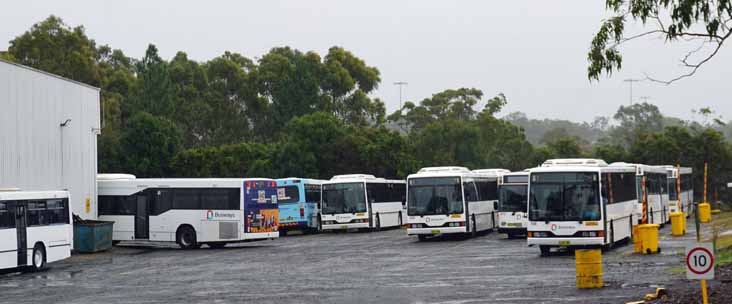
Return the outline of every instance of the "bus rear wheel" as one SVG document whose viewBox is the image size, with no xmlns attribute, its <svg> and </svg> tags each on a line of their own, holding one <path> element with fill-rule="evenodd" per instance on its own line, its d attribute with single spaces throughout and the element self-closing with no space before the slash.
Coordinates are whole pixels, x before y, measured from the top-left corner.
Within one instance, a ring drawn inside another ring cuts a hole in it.
<svg viewBox="0 0 732 304">
<path fill-rule="evenodd" d="M 177 241 L 180 247 L 184 249 L 191 249 L 198 248 L 201 246 L 197 242 L 196 232 L 192 227 L 188 226 L 183 226 L 178 229 L 177 236 Z"/>
<path fill-rule="evenodd" d="M 46 253 L 44 246 L 41 244 L 36 244 L 34 247 L 32 257 L 32 271 L 40 271 L 46 268 L 46 261 L 47 260 Z"/>
</svg>

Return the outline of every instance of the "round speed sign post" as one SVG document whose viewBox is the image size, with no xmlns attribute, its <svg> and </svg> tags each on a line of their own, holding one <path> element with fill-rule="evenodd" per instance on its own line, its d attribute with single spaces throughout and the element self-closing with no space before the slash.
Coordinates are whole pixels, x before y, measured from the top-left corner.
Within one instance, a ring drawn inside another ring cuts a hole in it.
<svg viewBox="0 0 732 304">
<path fill-rule="evenodd" d="M 706 280 L 710 280 L 714 278 L 714 267 L 715 261 L 713 252 L 713 245 L 710 243 L 695 243 L 697 244 L 690 245 L 686 247 L 685 261 L 686 273 L 687 279 L 694 280 L 701 280 L 702 296 L 704 304 L 708 303 Z"/>
</svg>

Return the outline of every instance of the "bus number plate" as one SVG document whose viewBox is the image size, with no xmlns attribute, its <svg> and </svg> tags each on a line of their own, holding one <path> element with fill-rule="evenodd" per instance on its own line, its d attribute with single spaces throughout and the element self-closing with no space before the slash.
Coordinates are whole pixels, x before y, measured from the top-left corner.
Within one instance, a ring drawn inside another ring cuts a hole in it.
<svg viewBox="0 0 732 304">
<path fill-rule="evenodd" d="M 568 246 L 570 245 L 570 241 L 566 241 L 567 240 L 563 241 L 559 241 L 559 245 L 562 246 Z"/>
<path fill-rule="evenodd" d="M 431 234 L 436 235 L 440 233 L 440 231 L 438 230 L 431 230 Z"/>
<path fill-rule="evenodd" d="M 348 230 L 348 226 L 346 225 L 342 225 L 341 228 L 342 229 L 346 230 L 347 228 Z"/>
</svg>

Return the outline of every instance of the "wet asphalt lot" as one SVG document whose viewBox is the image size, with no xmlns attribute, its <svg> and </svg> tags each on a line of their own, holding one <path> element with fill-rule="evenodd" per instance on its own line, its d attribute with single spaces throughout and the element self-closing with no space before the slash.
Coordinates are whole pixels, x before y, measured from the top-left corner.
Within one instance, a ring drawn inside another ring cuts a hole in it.
<svg viewBox="0 0 732 304">
<path fill-rule="evenodd" d="M 0 273 L 0 303 L 176 303 L 181 302 L 230 303 L 451 303 L 623 303 L 640 298 L 683 274 L 670 274 L 669 268 L 682 266 L 684 240 L 693 240 L 693 226 L 683 239 L 670 237 L 670 224 L 661 230 L 661 254 L 648 256 L 632 255 L 632 244 L 616 248 L 603 254 L 605 288 L 597 290 L 576 290 L 573 254 L 556 253 L 549 257 L 540 258 L 538 248 L 527 247 L 523 239 L 507 239 L 498 233 L 490 233 L 473 238 L 443 238 L 420 243 L 400 229 L 366 233 L 330 233 L 284 237 L 278 240 L 228 245 L 225 249 L 181 250 L 174 246 L 164 244 L 151 247 L 125 243 L 108 252 L 91 255 L 74 255 L 70 259 L 52 264 L 49 270 L 39 273 Z"/>
</svg>

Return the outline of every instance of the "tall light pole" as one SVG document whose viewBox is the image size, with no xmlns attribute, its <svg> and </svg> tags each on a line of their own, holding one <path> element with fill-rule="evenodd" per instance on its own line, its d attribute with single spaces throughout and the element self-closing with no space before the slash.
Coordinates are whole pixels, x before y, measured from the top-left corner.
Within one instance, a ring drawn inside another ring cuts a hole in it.
<svg viewBox="0 0 732 304">
<path fill-rule="evenodd" d="M 394 85 L 399 86 L 399 111 L 403 110 L 402 109 L 402 87 L 408 85 L 408 83 L 403 81 L 393 82 Z"/>
<path fill-rule="evenodd" d="M 629 83 L 630 93 L 630 99 L 629 104 L 632 105 L 633 103 L 633 83 L 641 81 L 642 80 L 636 79 L 625 79 L 624 82 L 628 82 Z"/>
</svg>

